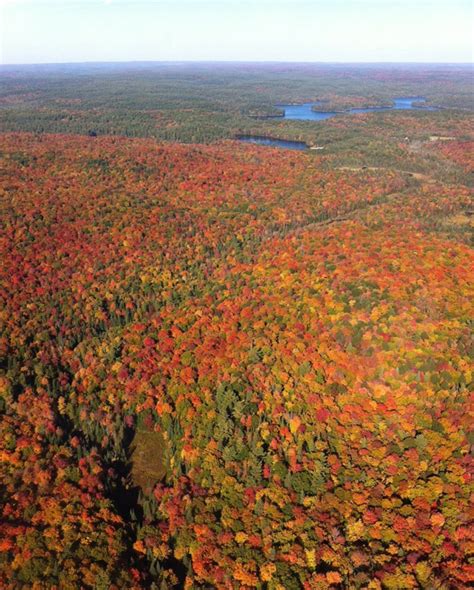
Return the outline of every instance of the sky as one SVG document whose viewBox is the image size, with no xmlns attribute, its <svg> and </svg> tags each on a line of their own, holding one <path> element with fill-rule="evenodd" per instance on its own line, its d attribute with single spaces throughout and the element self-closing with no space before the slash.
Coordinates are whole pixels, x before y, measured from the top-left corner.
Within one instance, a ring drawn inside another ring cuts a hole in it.
<svg viewBox="0 0 474 590">
<path fill-rule="evenodd" d="M 473 0 L 45 0 L 0 0 L 0 64 L 34 63 L 56 63 L 102 61 L 245 61 L 332 62 L 471 62 L 473 58 Z"/>
</svg>

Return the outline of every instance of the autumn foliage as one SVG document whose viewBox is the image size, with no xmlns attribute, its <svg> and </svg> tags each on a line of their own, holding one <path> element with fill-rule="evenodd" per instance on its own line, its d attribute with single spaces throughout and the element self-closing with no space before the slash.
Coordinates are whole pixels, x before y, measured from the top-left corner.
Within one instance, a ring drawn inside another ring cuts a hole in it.
<svg viewBox="0 0 474 590">
<path fill-rule="evenodd" d="M 0 197 L 1 397 L 2 518 L 0 526 L 0 581 L 4 588 L 146 588 L 260 588 L 270 590 L 360 588 L 372 589 L 467 588 L 474 579 L 472 556 L 472 318 L 474 314 L 474 255 L 467 242 L 443 231 L 443 220 L 472 206 L 468 187 L 414 181 L 398 171 L 332 171 L 311 155 L 226 143 L 212 146 L 160 145 L 148 140 L 9 134 L 2 137 L 4 168 Z M 164 444 L 156 448 L 167 474 L 150 488 L 136 489 L 132 508 L 119 500 L 132 491 L 133 434 L 145 431 L 161 432 Z M 465 165 L 466 151 L 454 143 L 446 155 Z"/>
</svg>

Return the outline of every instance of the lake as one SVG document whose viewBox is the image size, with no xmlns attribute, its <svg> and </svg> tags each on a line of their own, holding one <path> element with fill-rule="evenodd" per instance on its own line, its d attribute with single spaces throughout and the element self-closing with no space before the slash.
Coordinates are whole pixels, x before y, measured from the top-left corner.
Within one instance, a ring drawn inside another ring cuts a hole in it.
<svg viewBox="0 0 474 590">
<path fill-rule="evenodd" d="M 313 110 L 313 107 L 321 106 L 321 102 L 314 102 L 297 105 L 287 105 L 281 104 L 276 106 L 284 111 L 283 116 L 269 117 L 267 118 L 274 118 L 292 120 L 301 120 L 322 121 L 340 115 L 369 113 L 372 112 L 382 112 L 396 110 L 430 110 L 428 111 L 438 110 L 434 107 L 419 105 L 427 100 L 423 97 L 400 97 L 393 100 L 393 105 L 389 106 L 358 108 L 352 108 L 345 111 L 337 111 L 329 112 Z"/>
<path fill-rule="evenodd" d="M 352 108 L 345 111 L 333 112 L 328 112 L 313 110 L 314 106 L 321 106 L 321 102 L 314 102 L 297 105 L 291 104 L 286 105 L 282 104 L 276 106 L 284 111 L 283 116 L 269 116 L 263 118 L 270 119 L 279 119 L 313 121 L 322 121 L 340 115 L 369 113 L 372 112 L 382 112 L 398 110 L 421 110 L 432 111 L 439 110 L 435 107 L 427 106 L 422 105 L 427 101 L 424 97 L 401 97 L 393 99 L 393 106 L 387 106 L 360 108 Z M 304 142 L 287 140 L 263 136 L 248 135 L 237 135 L 235 138 L 240 141 L 266 146 L 277 147 L 287 149 L 302 150 L 306 150 L 310 147 Z"/>
<path fill-rule="evenodd" d="M 240 141 L 266 146 L 278 147 L 287 149 L 304 150 L 308 149 L 308 145 L 304 142 L 280 139 L 263 136 L 245 135 L 237 135 L 236 139 Z"/>
</svg>

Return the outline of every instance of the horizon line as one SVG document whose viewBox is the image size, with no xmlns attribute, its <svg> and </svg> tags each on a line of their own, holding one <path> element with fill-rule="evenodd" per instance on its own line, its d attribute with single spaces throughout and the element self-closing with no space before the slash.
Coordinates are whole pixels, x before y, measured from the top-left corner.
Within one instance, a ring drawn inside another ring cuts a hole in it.
<svg viewBox="0 0 474 590">
<path fill-rule="evenodd" d="M 337 60 L 333 61 L 325 60 L 240 60 L 198 59 L 200 60 L 188 59 L 162 60 L 156 59 L 137 59 L 135 60 L 95 60 L 75 61 L 53 62 L 20 62 L 0 63 L 0 67 L 25 66 L 46 66 L 69 65 L 88 65 L 127 64 L 280 64 L 303 65 L 445 65 L 474 66 L 474 61 L 418 61 L 414 60 L 406 61 L 395 61 L 391 60 L 377 61 L 353 61 Z"/>
</svg>

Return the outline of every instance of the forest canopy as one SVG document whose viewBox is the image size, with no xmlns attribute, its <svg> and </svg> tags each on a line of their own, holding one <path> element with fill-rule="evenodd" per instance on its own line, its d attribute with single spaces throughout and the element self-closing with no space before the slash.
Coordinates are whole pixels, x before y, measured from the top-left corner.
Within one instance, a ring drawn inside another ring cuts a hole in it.
<svg viewBox="0 0 474 590">
<path fill-rule="evenodd" d="M 0 450 L 1 461 L 0 584 L 3 588 L 201 589 L 468 589 L 474 580 L 472 557 L 472 392 L 474 292 L 473 213 L 473 130 L 467 109 L 464 70 L 356 68 L 349 79 L 342 69 L 271 67 L 257 87 L 258 67 L 211 68 L 179 73 L 144 65 L 128 72 L 101 65 L 96 72 L 67 67 L 41 71 L 3 70 L 0 199 Z M 331 80 L 339 85 L 331 100 L 385 99 L 397 90 L 425 97 L 446 109 L 436 112 L 370 114 L 313 124 L 257 120 L 249 124 L 249 103 L 259 112 L 279 102 L 328 96 Z M 327 150 L 300 152 L 242 144 L 232 139 L 234 131 L 251 124 L 281 130 L 284 137 L 326 141 Z M 122 83 L 122 97 L 109 98 Z"/>
</svg>

